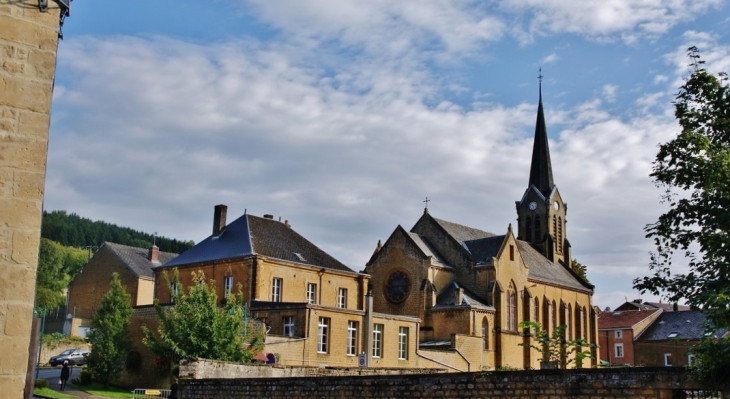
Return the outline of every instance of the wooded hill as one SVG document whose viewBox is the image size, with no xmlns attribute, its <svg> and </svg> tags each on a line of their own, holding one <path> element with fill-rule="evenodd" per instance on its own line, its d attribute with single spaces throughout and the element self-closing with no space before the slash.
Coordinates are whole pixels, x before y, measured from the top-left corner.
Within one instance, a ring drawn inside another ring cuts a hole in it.
<svg viewBox="0 0 730 399">
<path fill-rule="evenodd" d="M 43 212 L 41 236 L 65 246 L 78 248 L 91 247 L 95 250 L 105 241 L 141 248 L 150 248 L 154 242 L 163 252 L 181 253 L 195 245 L 193 241 L 183 241 L 157 236 L 156 238 L 151 234 L 116 225 L 102 221 L 93 221 L 73 213 L 68 213 L 62 210 L 47 212 Z"/>
</svg>

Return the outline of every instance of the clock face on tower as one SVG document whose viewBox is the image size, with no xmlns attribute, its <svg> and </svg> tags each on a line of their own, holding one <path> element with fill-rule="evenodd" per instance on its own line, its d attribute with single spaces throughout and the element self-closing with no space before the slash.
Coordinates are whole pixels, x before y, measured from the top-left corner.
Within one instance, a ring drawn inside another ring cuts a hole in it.
<svg viewBox="0 0 730 399">
<path fill-rule="evenodd" d="M 555 210 L 558 210 L 560 206 L 558 202 L 556 201 L 557 202 L 553 202 L 553 206 Z"/>
<path fill-rule="evenodd" d="M 533 202 L 530 202 L 528 206 L 530 210 L 535 210 L 537 207 L 537 203 L 535 201 L 531 201 Z"/>
<path fill-rule="evenodd" d="M 384 287 L 386 298 L 391 302 L 396 303 L 402 303 L 408 296 L 410 289 L 410 279 L 407 273 L 403 271 L 394 271 L 389 276 Z"/>
</svg>

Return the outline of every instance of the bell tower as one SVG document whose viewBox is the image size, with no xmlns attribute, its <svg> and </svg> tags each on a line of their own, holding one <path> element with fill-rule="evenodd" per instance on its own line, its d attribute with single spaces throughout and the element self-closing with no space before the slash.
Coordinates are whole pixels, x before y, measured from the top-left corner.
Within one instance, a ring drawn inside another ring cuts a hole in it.
<svg viewBox="0 0 730 399">
<path fill-rule="evenodd" d="M 571 259 L 570 245 L 566 237 L 566 221 L 567 205 L 563 201 L 553 180 L 548 138 L 543 109 L 541 88 L 542 74 L 539 78 L 539 99 L 529 179 L 528 186 L 521 200 L 516 202 L 516 208 L 518 219 L 518 239 L 525 241 L 551 261 L 562 263 L 568 267 Z"/>
</svg>

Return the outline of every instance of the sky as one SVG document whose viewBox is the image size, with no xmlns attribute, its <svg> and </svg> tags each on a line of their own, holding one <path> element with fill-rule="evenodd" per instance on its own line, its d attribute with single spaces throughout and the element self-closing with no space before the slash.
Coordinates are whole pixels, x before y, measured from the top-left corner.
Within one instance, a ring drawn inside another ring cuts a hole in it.
<svg viewBox="0 0 730 399">
<path fill-rule="evenodd" d="M 666 209 L 659 199 L 662 192 L 649 177 L 658 144 L 671 140 L 680 130 L 673 116 L 673 97 L 689 72 L 686 48 L 697 45 L 710 72 L 730 71 L 730 7 L 721 0 L 518 0 L 489 1 L 449 0 L 310 0 L 106 1 L 74 0 L 59 44 L 47 169 L 44 210 L 61 210 L 172 238 L 200 241 L 212 233 L 213 206 L 226 203 L 229 223 L 244 213 L 273 215 L 354 270 L 363 270 L 379 239 L 385 242 L 399 224 L 409 230 L 422 214 L 426 199 L 431 216 L 503 235 L 516 219 L 515 205 L 527 187 L 538 99 L 539 68 L 555 184 L 568 206 L 566 234 L 576 259 L 587 267 L 589 280 L 595 285 L 594 305 L 614 308 L 631 299 L 659 300 L 633 290 L 632 279 L 646 275 L 653 244 L 642 231 Z"/>
</svg>

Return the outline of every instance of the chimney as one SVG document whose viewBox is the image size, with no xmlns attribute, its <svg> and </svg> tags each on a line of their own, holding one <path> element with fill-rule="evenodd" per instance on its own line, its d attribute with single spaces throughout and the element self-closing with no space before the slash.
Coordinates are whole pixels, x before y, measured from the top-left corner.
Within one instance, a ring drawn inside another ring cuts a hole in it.
<svg viewBox="0 0 730 399">
<path fill-rule="evenodd" d="M 214 206 L 213 236 L 217 237 L 221 235 L 221 234 L 225 229 L 226 225 L 227 207 L 226 205 L 221 204 Z"/>
<path fill-rule="evenodd" d="M 159 258 L 159 249 L 160 248 L 155 245 L 154 245 L 149 248 L 148 255 L 148 259 L 154 264 L 158 264 L 160 263 Z"/>
<path fill-rule="evenodd" d="M 673 306 L 673 310 L 674 312 L 678 312 L 679 311 L 678 304 L 677 302 L 674 302 Z"/>
<path fill-rule="evenodd" d="M 273 220 L 274 216 L 271 214 L 264 214 L 263 218 L 264 216 L 264 218 Z"/>
<path fill-rule="evenodd" d="M 634 299 L 633 302 L 639 304 L 641 304 L 643 302 L 642 299 Z"/>
<path fill-rule="evenodd" d="M 289 222 L 287 221 L 289 220 L 285 220 L 284 223 L 285 226 L 291 228 L 291 226 Z"/>
</svg>

